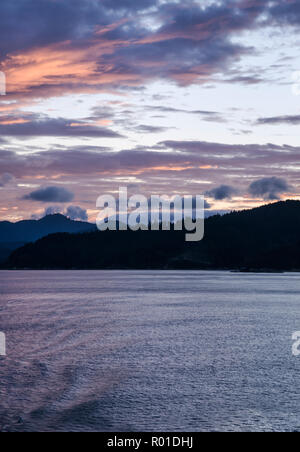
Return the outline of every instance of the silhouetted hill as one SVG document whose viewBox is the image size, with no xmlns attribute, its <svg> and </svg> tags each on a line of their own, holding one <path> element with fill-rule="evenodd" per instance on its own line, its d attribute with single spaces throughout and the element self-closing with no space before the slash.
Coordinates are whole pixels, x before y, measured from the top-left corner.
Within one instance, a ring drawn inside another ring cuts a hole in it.
<svg viewBox="0 0 300 452">
<path fill-rule="evenodd" d="M 255 209 L 235 212 L 222 216 L 215 216 L 206 221 L 205 239 L 195 247 L 188 247 L 178 259 L 180 267 L 183 256 L 186 262 L 190 262 L 197 267 L 201 268 L 256 269 L 275 269 L 285 270 L 300 269 L 300 254 L 298 259 L 293 258 L 289 252 L 289 248 L 297 247 L 300 240 L 300 201 L 286 201 L 267 205 Z M 276 256 L 276 261 L 272 260 L 271 255 Z"/>
<path fill-rule="evenodd" d="M 5 222 L 0 222 L 0 261 L 7 259 L 11 251 L 26 243 L 35 241 L 50 234 L 62 232 L 74 233 L 85 232 L 96 229 L 95 225 L 83 222 L 75 221 L 71 220 L 64 216 L 59 214 L 47 216 L 39 220 L 26 220 L 15 223 Z"/>
<path fill-rule="evenodd" d="M 182 232 L 149 231 L 146 235 L 144 231 L 120 231 L 116 232 L 112 231 L 102 232 L 97 231 L 78 235 L 68 234 L 54 234 L 40 240 L 33 244 L 28 244 L 13 253 L 8 261 L 7 266 L 14 268 L 51 269 L 59 268 L 64 269 L 81 268 L 79 269 L 98 268 L 160 268 L 167 264 L 169 258 L 175 257 L 179 250 L 183 249 L 184 236 Z"/>
<path fill-rule="evenodd" d="M 250 210 L 232 213 L 222 216 L 215 216 L 206 220 L 204 241 L 196 243 L 185 243 L 185 231 L 143 231 L 93 232 L 79 235 L 57 234 L 46 237 L 33 244 L 29 244 L 15 251 L 5 265 L 9 268 L 31 268 L 35 269 L 58 268 L 64 269 L 79 268 L 83 269 L 96 268 L 138 268 L 218 269 L 267 270 L 300 270 L 300 201 L 285 201 Z"/>
<path fill-rule="evenodd" d="M 13 251 L 19 248 L 25 244 L 24 242 L 9 242 L 7 243 L 0 243 L 0 263 L 1 263 L 5 262 Z"/>
</svg>

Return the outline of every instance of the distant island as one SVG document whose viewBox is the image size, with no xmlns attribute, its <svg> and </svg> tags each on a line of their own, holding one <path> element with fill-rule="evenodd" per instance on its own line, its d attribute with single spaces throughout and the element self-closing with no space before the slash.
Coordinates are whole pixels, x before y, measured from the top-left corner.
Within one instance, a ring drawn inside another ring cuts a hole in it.
<svg viewBox="0 0 300 452">
<path fill-rule="evenodd" d="M 72 222 L 59 214 L 40 220 L 44 225 L 51 223 L 53 229 L 58 222 L 63 229 L 67 227 L 72 230 L 59 231 L 42 238 L 37 238 L 13 251 L 1 266 L 2 269 L 152 269 L 194 269 L 205 270 L 260 271 L 300 271 L 300 201 L 287 201 L 266 205 L 258 208 L 210 217 L 205 221 L 205 239 L 197 243 L 189 243 L 184 240 L 185 231 L 114 231 L 98 232 L 94 226 L 88 223 Z M 24 242 L 24 236 L 13 236 L 15 242 Z"/>
</svg>

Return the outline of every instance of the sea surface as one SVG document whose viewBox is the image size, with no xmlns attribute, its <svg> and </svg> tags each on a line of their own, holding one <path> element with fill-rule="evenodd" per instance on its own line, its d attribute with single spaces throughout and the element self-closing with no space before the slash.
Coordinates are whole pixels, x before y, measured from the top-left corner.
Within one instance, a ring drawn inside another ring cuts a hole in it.
<svg viewBox="0 0 300 452">
<path fill-rule="evenodd" d="M 170 432 L 201 431 L 300 431 L 300 358 L 292 355 L 292 334 L 300 329 L 300 274 L 238 274 L 223 272 L 173 271 L 32 271 L 0 272 L 0 330 L 6 334 L 8 356 L 0 358 L 0 431 L 98 431 L 113 432 L 166 431 Z"/>
</svg>

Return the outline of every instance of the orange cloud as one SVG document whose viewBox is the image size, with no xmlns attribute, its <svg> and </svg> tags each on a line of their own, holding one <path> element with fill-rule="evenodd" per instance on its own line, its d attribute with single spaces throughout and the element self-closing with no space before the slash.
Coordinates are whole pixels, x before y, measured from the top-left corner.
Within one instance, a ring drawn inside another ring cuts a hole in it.
<svg viewBox="0 0 300 452">
<path fill-rule="evenodd" d="M 93 92 L 98 91 L 106 85 L 118 84 L 123 82 L 135 84 L 139 82 L 138 74 L 124 74 L 120 72 L 112 72 L 114 65 L 101 62 L 101 56 L 113 53 L 116 48 L 126 45 L 126 41 L 111 41 L 102 40 L 96 35 L 93 41 L 87 45 L 75 49 L 70 41 L 30 50 L 23 53 L 10 55 L 2 64 L 2 69 L 6 74 L 8 99 L 26 95 L 32 97 L 48 97 L 55 96 L 70 92 Z"/>
<path fill-rule="evenodd" d="M 21 124 L 29 122 L 28 120 L 23 119 L 19 118 L 21 119 L 7 119 L 1 120 L 1 117 L 0 119 L 0 124 L 4 125 Z"/>
<path fill-rule="evenodd" d="M 87 127 L 104 126 L 108 126 L 112 124 L 114 122 L 111 120 L 106 119 L 103 119 L 99 120 L 87 123 L 80 123 L 74 122 L 70 124 L 70 127 Z"/>
<path fill-rule="evenodd" d="M 126 23 L 129 19 L 123 19 L 108 26 L 96 29 L 93 38 L 76 47 L 73 42 L 68 41 L 37 48 L 33 48 L 21 53 L 10 54 L 1 64 L 1 70 L 5 72 L 7 81 L 7 90 L 8 98 L 18 99 L 31 98 L 52 97 L 70 93 L 92 93 L 102 90 L 111 90 L 111 86 L 124 84 L 136 86 L 142 83 L 147 76 L 147 68 L 164 67 L 164 61 L 147 61 L 140 60 L 138 64 L 143 71 L 143 76 L 132 66 L 131 71 L 127 68 L 123 71 L 115 66 L 114 62 L 108 62 L 103 56 L 112 55 L 120 49 L 129 46 L 134 47 L 161 42 L 176 38 L 191 38 L 199 40 L 206 39 L 209 33 L 206 29 L 210 24 L 195 26 L 190 30 L 162 33 L 139 39 L 124 40 L 120 39 L 110 40 L 106 39 L 106 34 Z M 200 77 L 202 78 L 211 73 L 211 67 L 194 67 L 193 72 L 169 74 L 171 78 L 182 84 L 192 83 Z"/>
</svg>

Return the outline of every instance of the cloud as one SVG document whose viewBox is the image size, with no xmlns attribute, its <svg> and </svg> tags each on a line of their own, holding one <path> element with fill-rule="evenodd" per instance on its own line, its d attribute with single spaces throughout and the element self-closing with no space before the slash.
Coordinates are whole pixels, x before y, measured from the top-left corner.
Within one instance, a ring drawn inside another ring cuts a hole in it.
<svg viewBox="0 0 300 452">
<path fill-rule="evenodd" d="M 47 45 L 57 43 L 61 41 L 70 40 L 86 39 L 92 34 L 96 25 L 105 24 L 109 22 L 109 15 L 106 14 L 101 1 L 85 0 L 61 0 L 58 2 L 51 0 L 23 0 L 13 3 L 9 0 L 1 0 L 0 5 L 0 31 L 1 51 L 0 55 L 4 55 L 20 50 L 25 50 L 37 45 Z M 18 27 L 14 27 L 17 22 Z"/>
<path fill-rule="evenodd" d="M 300 123 L 300 115 L 288 115 L 284 116 L 270 117 L 260 118 L 256 121 L 258 125 L 276 125 L 280 124 L 295 125 L 299 125 Z"/>
<path fill-rule="evenodd" d="M 0 134 L 3 136 L 23 137 L 42 136 L 71 137 L 84 137 L 107 138 L 118 138 L 122 136 L 106 127 L 97 127 L 92 124 L 88 124 L 77 121 L 68 121 L 64 119 L 41 119 L 43 120 L 25 121 L 20 123 L 2 124 L 0 123 Z"/>
<path fill-rule="evenodd" d="M 210 174 L 210 180 L 218 181 L 220 178 L 239 177 L 239 185 L 244 179 L 246 183 L 262 175 L 280 176 L 284 167 L 290 178 L 296 178 L 294 168 L 299 162 L 300 147 L 295 146 L 268 144 L 264 145 L 258 144 L 231 144 L 197 141 L 165 141 L 151 147 L 138 147 L 117 152 L 105 147 L 87 146 L 66 147 L 61 146 L 40 152 L 32 152 L 19 154 L 11 150 L 0 150 L 0 166 L 3 172 L 12 173 L 19 178 L 35 178 L 37 174 L 42 178 L 47 179 L 68 176 L 68 180 L 78 179 L 78 177 L 94 177 L 98 179 L 100 175 L 120 177 L 124 175 L 136 176 L 144 174 L 147 178 L 152 174 L 157 177 L 171 175 L 184 181 L 187 177 L 191 179 L 198 179 L 204 172 Z"/>
<path fill-rule="evenodd" d="M 58 206 L 50 206 L 45 209 L 44 216 L 59 214 L 63 213 L 62 212 L 62 208 Z"/>
<path fill-rule="evenodd" d="M 66 216 L 72 220 L 75 220 L 88 221 L 88 215 L 86 210 L 78 206 L 69 206 L 66 211 L 65 214 Z"/>
<path fill-rule="evenodd" d="M 14 181 L 14 179 L 15 179 L 13 175 L 9 173 L 2 173 L 4 174 L 0 175 L 0 187 L 3 187 L 10 183 Z"/>
<path fill-rule="evenodd" d="M 50 187 L 45 187 L 32 192 L 22 198 L 25 200 L 29 200 L 41 202 L 55 202 L 64 203 L 72 201 L 74 197 L 73 193 L 66 189 L 61 187 L 49 186 Z"/>
<path fill-rule="evenodd" d="M 235 83 L 243 84 L 248 85 L 255 85 L 260 84 L 266 81 L 266 79 L 256 75 L 236 75 L 232 77 L 225 80 L 223 81 L 230 84 Z"/>
<path fill-rule="evenodd" d="M 157 4 L 157 0 L 139 0 L 136 2 L 131 1 L 133 0 L 102 0 L 103 5 L 107 8 L 113 10 L 119 10 L 134 11 L 144 10 L 150 8 L 152 8 Z"/>
<path fill-rule="evenodd" d="M 14 96 L 50 97 L 69 92 L 90 92 L 113 89 L 120 86 L 137 88 L 149 81 L 159 78 L 172 80 L 182 85 L 205 82 L 213 79 L 213 75 L 226 72 L 245 55 L 254 53 L 255 49 L 238 43 L 238 39 L 245 31 L 262 29 L 269 25 L 275 27 L 300 26 L 299 2 L 276 0 L 269 2 L 265 0 L 223 0 L 216 2 L 198 2 L 190 0 L 175 1 L 143 0 L 134 1 L 128 0 L 56 0 L 19 0 L 15 2 L 0 0 L 0 40 L 1 44 L 0 63 L 8 77 L 8 94 Z M 259 76 L 247 73 L 229 78 L 230 82 L 251 84 L 265 81 Z"/>
<path fill-rule="evenodd" d="M 170 128 L 166 127 L 161 127 L 157 126 L 145 125 L 141 124 L 143 125 L 136 126 L 135 129 L 138 133 L 160 133 L 164 132 Z"/>
<path fill-rule="evenodd" d="M 107 65 L 111 61 L 114 65 L 114 70 L 118 70 L 122 67 L 125 72 L 131 73 L 135 64 L 136 73 L 140 75 L 143 79 L 158 78 L 169 78 L 181 85 L 187 85 L 198 82 L 201 78 L 206 81 L 208 76 L 220 69 L 225 67 L 227 63 L 237 58 L 242 54 L 248 52 L 248 50 L 237 44 L 217 38 L 210 37 L 201 41 L 194 38 L 182 37 L 182 38 L 175 35 L 168 39 L 155 40 L 139 45 L 129 45 L 118 50 L 112 55 L 104 55 L 103 58 Z"/>
<path fill-rule="evenodd" d="M 143 107 L 145 109 L 149 111 L 156 111 L 163 114 L 176 113 L 192 115 L 201 117 L 202 120 L 210 122 L 226 122 L 226 118 L 222 117 L 221 113 L 213 111 L 199 110 L 189 110 L 171 107 L 159 106 L 152 106 L 148 105 Z"/>
<path fill-rule="evenodd" d="M 206 82 L 215 74 L 224 72 L 244 55 L 255 52 L 253 48 L 237 43 L 236 37 L 247 31 L 265 26 L 267 16 L 274 25 L 279 24 L 280 13 L 287 24 L 295 24 L 294 13 L 299 15 L 297 5 L 280 6 L 278 0 L 271 3 L 278 8 L 271 8 L 268 2 L 261 0 L 250 0 L 220 1 L 204 5 L 191 0 L 176 1 L 140 0 L 135 2 L 130 0 L 62 0 L 58 2 L 51 0 L 20 0 L 12 4 L 11 0 L 2 0 L 0 4 L 0 36 L 1 46 L 0 61 L 9 79 L 8 90 L 9 95 L 25 95 L 37 98 L 43 96 L 48 97 L 69 92 L 89 92 L 106 90 L 122 86 L 137 87 L 157 78 L 170 79 L 181 85 Z M 246 76 L 236 82 L 256 83 L 261 80 Z M 14 23 L 20 24 L 16 31 Z"/>
<path fill-rule="evenodd" d="M 235 188 L 228 185 L 221 185 L 211 190 L 206 192 L 205 195 L 217 201 L 228 199 L 231 199 L 233 195 L 234 195 L 238 192 Z"/>
<path fill-rule="evenodd" d="M 285 179 L 274 177 L 269 178 L 263 178 L 252 183 L 249 188 L 249 193 L 254 196 L 262 197 L 269 200 L 276 200 L 281 199 L 281 195 L 290 191 L 290 187 Z"/>
<path fill-rule="evenodd" d="M 287 25 L 298 26 L 300 23 L 300 6 L 298 0 L 288 0 L 284 1 L 280 0 L 275 0 L 277 1 L 270 2 L 268 11 L 269 21 L 270 24 L 283 25 Z"/>
<path fill-rule="evenodd" d="M 44 216 L 53 215 L 57 214 L 61 214 L 71 219 L 71 220 L 75 220 L 88 221 L 88 215 L 86 210 L 81 208 L 82 207 L 70 205 L 65 210 L 59 206 L 50 206 L 45 209 L 43 217 Z"/>
</svg>

